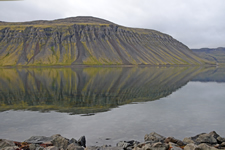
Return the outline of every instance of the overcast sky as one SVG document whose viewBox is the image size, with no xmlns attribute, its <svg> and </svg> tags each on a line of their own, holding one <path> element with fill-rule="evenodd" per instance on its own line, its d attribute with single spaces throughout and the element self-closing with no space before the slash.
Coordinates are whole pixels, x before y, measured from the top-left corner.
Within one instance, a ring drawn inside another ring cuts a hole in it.
<svg viewBox="0 0 225 150">
<path fill-rule="evenodd" d="M 51 20 L 68 17 L 79 16 L 90 16 L 102 18 L 113 22 L 117 24 L 129 27 L 134 27 L 152 29 L 168 34 L 185 44 L 190 48 L 197 48 L 208 47 L 212 48 L 221 47 L 225 47 L 225 0 L 34 0 L 12 1 L 4 1 L 0 0 L 0 21 L 8 21 L 13 22 L 17 21 L 46 20 Z"/>
</svg>

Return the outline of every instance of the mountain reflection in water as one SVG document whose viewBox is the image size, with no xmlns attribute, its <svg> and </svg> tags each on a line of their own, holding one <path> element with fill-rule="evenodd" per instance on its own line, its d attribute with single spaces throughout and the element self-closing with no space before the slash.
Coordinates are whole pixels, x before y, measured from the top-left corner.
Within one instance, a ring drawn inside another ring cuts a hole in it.
<svg viewBox="0 0 225 150">
<path fill-rule="evenodd" d="M 44 111 L 55 110 L 61 112 L 67 112 L 71 114 L 90 114 L 98 112 L 106 111 L 117 106 L 134 102 L 152 101 L 167 96 L 186 84 L 198 74 L 207 70 L 197 67 L 113 67 L 109 68 L 91 67 L 79 67 L 75 68 L 20 68 L 0 69 L 0 111 L 11 110 L 9 109 L 20 110 L 29 110 L 46 112 Z"/>
<path fill-rule="evenodd" d="M 192 79 L 192 81 L 208 82 L 214 82 L 221 83 L 225 82 L 225 67 L 223 66 L 224 67 L 216 68 L 210 68 L 202 70 L 197 76 Z"/>
</svg>

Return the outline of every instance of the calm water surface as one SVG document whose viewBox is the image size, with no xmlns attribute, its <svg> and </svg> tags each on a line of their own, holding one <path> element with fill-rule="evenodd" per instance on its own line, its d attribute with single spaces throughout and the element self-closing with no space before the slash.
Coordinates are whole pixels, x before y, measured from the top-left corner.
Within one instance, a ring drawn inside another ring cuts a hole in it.
<svg viewBox="0 0 225 150">
<path fill-rule="evenodd" d="M 97 145 L 110 144 L 115 145 L 115 143 L 121 140 L 133 140 L 143 141 L 144 135 L 154 131 L 166 136 L 173 136 L 180 139 L 189 136 L 193 136 L 202 132 L 209 132 L 213 130 L 217 131 L 221 136 L 225 136 L 224 128 L 225 124 L 224 113 L 225 115 L 225 69 L 221 68 L 178 67 L 161 68 L 151 67 L 89 68 L 83 68 L 38 68 L 34 69 L 30 68 L 18 69 L 0 69 L 0 138 L 13 139 L 11 140 L 23 141 L 34 135 L 50 136 L 58 133 L 65 137 L 78 139 L 80 136 L 85 135 L 87 139 L 87 145 Z M 105 139 L 110 137 L 110 141 Z"/>
</svg>

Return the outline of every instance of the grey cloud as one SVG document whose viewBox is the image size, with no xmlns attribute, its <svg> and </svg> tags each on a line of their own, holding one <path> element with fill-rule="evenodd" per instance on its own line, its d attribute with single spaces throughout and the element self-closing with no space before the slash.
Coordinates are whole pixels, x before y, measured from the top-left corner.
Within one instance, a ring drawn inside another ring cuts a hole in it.
<svg viewBox="0 0 225 150">
<path fill-rule="evenodd" d="M 36 1 L 32 1 L 32 0 L 30 1 L 25 1 L 7 2 L 1 2 L 0 9 L 0 19 L 1 21 L 18 22 L 36 20 L 49 20 L 56 19 L 63 16 L 59 11 L 58 13 L 55 9 L 51 9 L 51 7 L 47 8 L 49 9 L 41 7 L 42 6 L 37 4 L 39 3 L 33 3 Z"/>
</svg>

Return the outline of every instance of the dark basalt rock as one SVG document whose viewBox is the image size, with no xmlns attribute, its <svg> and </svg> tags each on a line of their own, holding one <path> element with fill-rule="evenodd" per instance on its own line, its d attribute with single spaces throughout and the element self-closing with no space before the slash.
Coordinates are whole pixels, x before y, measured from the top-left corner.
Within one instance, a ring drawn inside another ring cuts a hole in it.
<svg viewBox="0 0 225 150">
<path fill-rule="evenodd" d="M 85 136 L 82 136 L 78 141 L 77 143 L 81 146 L 86 147 L 86 140 Z"/>
</svg>

